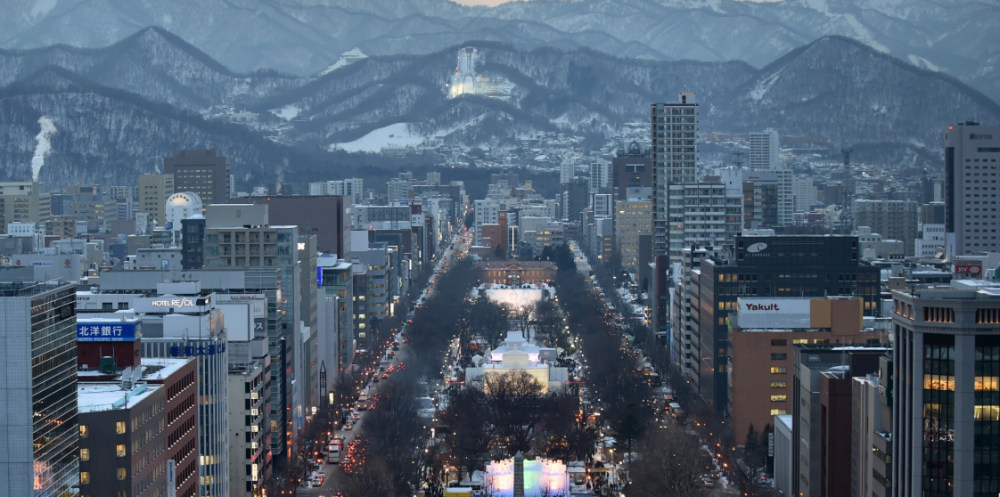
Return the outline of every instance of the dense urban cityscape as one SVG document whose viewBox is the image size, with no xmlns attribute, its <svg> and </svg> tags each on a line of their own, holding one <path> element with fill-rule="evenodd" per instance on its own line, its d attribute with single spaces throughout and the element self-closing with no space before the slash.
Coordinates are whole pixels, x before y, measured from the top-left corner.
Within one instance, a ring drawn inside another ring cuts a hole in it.
<svg viewBox="0 0 1000 497">
<path fill-rule="evenodd" d="M 259 46 L 226 49 L 239 75 L 158 25 L 175 23 L 168 15 L 106 48 L 36 47 L 30 25 L 0 50 L 0 342 L 7 349 L 0 495 L 48 497 L 819 497 L 1000 496 L 1000 247 L 997 196 L 1000 106 L 922 56 L 896 61 L 900 47 L 834 31 L 758 70 L 700 55 L 686 61 L 655 51 L 650 40 L 570 44 L 570 38 L 443 47 L 403 23 L 343 53 L 295 51 L 253 32 Z M 955 96 L 916 118 L 906 102 L 880 94 L 864 115 L 833 107 L 856 105 L 836 91 L 879 85 L 877 75 L 817 82 L 786 70 L 798 56 L 826 62 L 842 47 L 858 61 L 874 57 L 902 72 L 878 72 L 905 93 L 929 77 Z M 480 13 L 483 33 L 521 33 L 511 22 L 572 3 L 541 0 L 475 7 L 445 1 L 449 14 Z M 570 54 L 562 83 L 525 67 L 537 57 L 554 67 Z M 603 85 L 601 64 L 628 64 L 616 91 Z M 49 19 L 69 7 L 39 2 L 25 18 Z M 81 9 L 81 23 L 121 22 L 120 15 Z M 288 73 L 248 64 L 246 49 Z M 599 52 L 616 42 L 632 48 L 618 59 Z M 757 15 L 792 6 L 786 0 L 756 7 Z M 703 9 L 736 12 L 745 2 L 725 2 Z M 69 125 L 82 117 L 104 138 Z M 659 12 L 664 2 L 621 0 Z M 294 15 L 325 17 L 327 5 Z M 387 20 L 398 2 L 379 0 Z M 687 64 L 683 79 L 663 76 Z M 469 33 L 452 25 L 449 40 Z M 562 26 L 543 15 L 537 25 Z"/>
</svg>

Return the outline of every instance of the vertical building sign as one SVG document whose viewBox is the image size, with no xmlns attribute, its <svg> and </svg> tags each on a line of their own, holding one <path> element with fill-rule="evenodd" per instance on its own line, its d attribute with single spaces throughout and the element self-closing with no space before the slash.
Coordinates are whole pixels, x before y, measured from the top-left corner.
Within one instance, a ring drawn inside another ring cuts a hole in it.
<svg viewBox="0 0 1000 497">
<path fill-rule="evenodd" d="M 167 487 L 167 497 L 176 497 L 176 464 L 175 460 L 171 459 L 167 461 L 166 471 Z"/>
</svg>

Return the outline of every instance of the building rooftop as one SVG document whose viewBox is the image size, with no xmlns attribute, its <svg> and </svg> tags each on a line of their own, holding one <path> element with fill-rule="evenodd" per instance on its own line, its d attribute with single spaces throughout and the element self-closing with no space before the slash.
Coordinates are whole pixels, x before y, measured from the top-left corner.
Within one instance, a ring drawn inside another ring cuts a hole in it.
<svg viewBox="0 0 1000 497">
<path fill-rule="evenodd" d="M 32 296 L 50 291 L 67 284 L 59 280 L 54 280 L 43 282 L 0 282 L 0 297 L 19 297 Z"/>
<path fill-rule="evenodd" d="M 83 413 L 106 411 L 121 409 L 130 409 L 161 387 L 157 385 L 150 385 L 144 382 L 139 382 L 128 390 L 122 388 L 122 384 L 118 382 L 82 383 L 78 383 L 78 412 Z"/>
</svg>

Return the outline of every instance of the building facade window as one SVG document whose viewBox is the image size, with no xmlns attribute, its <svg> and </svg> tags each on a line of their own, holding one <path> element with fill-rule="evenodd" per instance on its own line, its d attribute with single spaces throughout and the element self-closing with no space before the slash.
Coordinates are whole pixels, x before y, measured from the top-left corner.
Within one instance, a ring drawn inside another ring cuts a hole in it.
<svg viewBox="0 0 1000 497">
<path fill-rule="evenodd" d="M 954 468 L 954 415 L 955 397 L 954 387 L 955 363 L 954 335 L 932 334 L 924 334 L 924 364 L 925 382 L 923 392 L 923 446 L 922 457 L 923 475 L 922 488 L 924 497 L 943 497 L 952 495 Z"/>
<path fill-rule="evenodd" d="M 973 472 L 975 497 L 1000 494 L 1000 474 L 997 470 L 1000 466 L 1000 336 L 991 336 L 981 335 L 976 337 L 975 364 L 975 400 L 974 429 L 976 443 L 974 447 L 974 467 Z"/>
</svg>

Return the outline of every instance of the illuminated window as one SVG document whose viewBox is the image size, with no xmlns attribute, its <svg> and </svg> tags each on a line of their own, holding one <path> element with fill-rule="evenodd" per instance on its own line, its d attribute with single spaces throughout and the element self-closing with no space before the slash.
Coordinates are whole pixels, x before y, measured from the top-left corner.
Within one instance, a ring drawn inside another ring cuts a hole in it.
<svg viewBox="0 0 1000 497">
<path fill-rule="evenodd" d="M 80 480 L 81 484 L 90 484 L 91 480 L 89 472 L 81 472 L 80 475 Z"/>
<path fill-rule="evenodd" d="M 786 410 L 782 409 L 771 409 L 770 411 L 770 415 L 784 415 L 786 414 Z"/>
<path fill-rule="evenodd" d="M 955 391 L 955 381 L 954 376 L 948 375 L 944 375 L 924 374 L 924 384 L 923 388 L 926 390 Z"/>
<path fill-rule="evenodd" d="M 126 431 L 126 423 L 123 421 L 120 421 L 116 422 L 116 433 L 119 434 L 124 434 Z"/>
<path fill-rule="evenodd" d="M 808 344 L 810 340 L 806 339 L 793 339 L 793 345 L 802 344 Z"/>
<path fill-rule="evenodd" d="M 786 388 L 787 386 L 787 382 L 783 381 L 772 381 L 771 384 L 771 388 Z"/>
<path fill-rule="evenodd" d="M 785 367 L 771 367 L 770 370 L 771 370 L 771 374 L 783 374 L 787 371 Z"/>
<path fill-rule="evenodd" d="M 89 461 L 90 459 L 90 452 L 88 448 L 81 448 L 80 451 L 80 460 L 83 461 Z"/>
<path fill-rule="evenodd" d="M 770 396 L 771 400 L 771 402 L 784 402 L 787 400 L 787 396 L 783 394 L 779 394 L 781 395 L 772 395 Z"/>
<path fill-rule="evenodd" d="M 80 438 L 85 438 L 89 437 L 89 429 L 87 425 L 81 425 L 79 426 Z"/>
<path fill-rule="evenodd" d="M 117 471 L 117 478 L 119 481 L 123 481 L 127 478 L 127 473 L 125 468 L 118 468 Z"/>
<path fill-rule="evenodd" d="M 123 444 L 118 444 L 116 447 L 116 453 L 117 457 L 125 457 L 126 455 L 126 446 Z"/>
<path fill-rule="evenodd" d="M 1000 406 L 978 405 L 974 409 L 974 421 L 1000 421 Z"/>
</svg>

